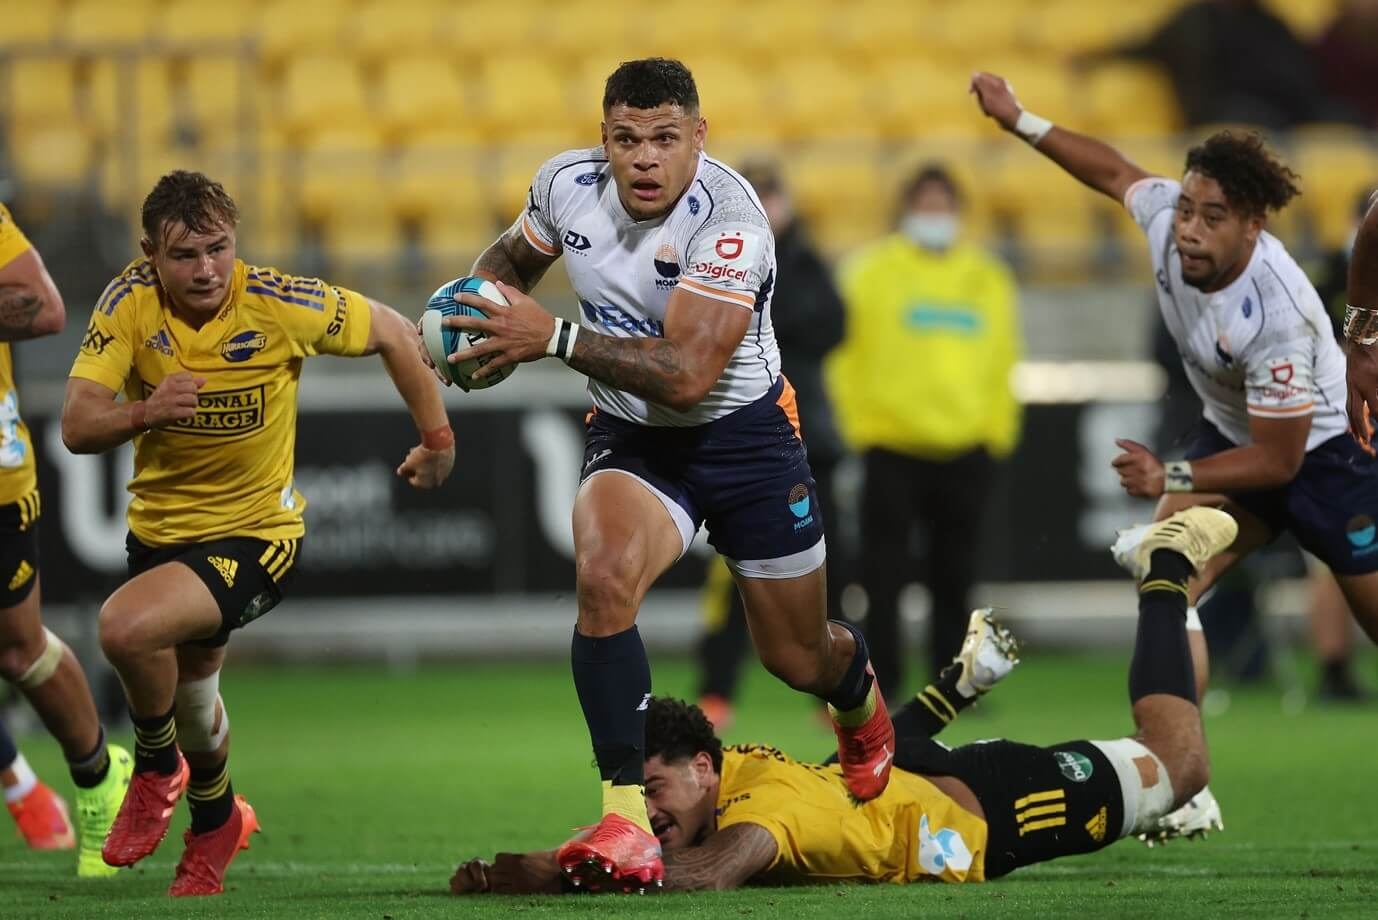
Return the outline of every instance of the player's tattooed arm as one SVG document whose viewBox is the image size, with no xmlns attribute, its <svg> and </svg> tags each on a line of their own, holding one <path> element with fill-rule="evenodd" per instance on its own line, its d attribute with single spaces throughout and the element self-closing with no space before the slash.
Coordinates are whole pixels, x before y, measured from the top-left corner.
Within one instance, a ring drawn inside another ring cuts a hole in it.
<svg viewBox="0 0 1378 920">
<path fill-rule="evenodd" d="M 742 340 L 755 313 L 740 306 L 685 291 L 681 287 L 670 296 L 661 337 L 623 337 L 600 335 L 586 328 L 581 331 L 568 364 L 585 375 L 677 411 L 689 411 L 709 394 Z"/>
<path fill-rule="evenodd" d="M 61 296 L 36 251 L 31 249 L 24 252 L 0 269 L 0 341 L 14 341 L 59 333 L 65 325 L 65 309 Z"/>
<path fill-rule="evenodd" d="M 701 845 L 668 852 L 664 856 L 665 874 L 665 888 L 679 890 L 725 890 L 739 887 L 770 867 L 776 859 L 779 847 L 770 832 L 757 824 L 743 823 L 730 826 L 712 835 Z"/>
<path fill-rule="evenodd" d="M 527 293 L 531 292 L 547 270 L 559 258 L 539 251 L 526 240 L 519 220 L 485 250 L 474 263 L 471 274 L 512 285 Z"/>
</svg>

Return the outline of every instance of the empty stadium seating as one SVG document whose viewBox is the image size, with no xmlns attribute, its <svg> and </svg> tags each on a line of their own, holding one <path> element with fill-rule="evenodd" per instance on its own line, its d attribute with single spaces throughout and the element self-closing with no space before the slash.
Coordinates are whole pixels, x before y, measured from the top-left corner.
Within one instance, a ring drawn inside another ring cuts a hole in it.
<svg viewBox="0 0 1378 920">
<path fill-rule="evenodd" d="M 710 151 L 726 157 L 769 151 L 783 158 L 817 234 L 835 253 L 889 227 L 896 185 L 913 162 L 935 156 L 956 165 L 968 189 L 970 233 L 990 239 L 1009 235 L 1036 266 L 1090 256 L 1117 242 L 1132 256 L 1137 232 L 1131 223 L 985 122 L 966 91 L 972 69 L 1000 71 L 1041 115 L 1111 138 L 1175 175 L 1186 143 L 1171 86 L 1153 67 L 1123 62 L 1076 68 L 1073 55 L 1146 33 L 1184 0 L 1093 5 L 1074 0 L 676 0 L 614 8 L 594 0 L 550 4 L 532 0 L 251 0 L 211 6 L 193 0 L 27 0 L 0 32 L 0 105 L 10 163 L 19 189 L 95 188 L 110 207 L 130 214 L 150 176 L 173 163 L 233 164 L 283 248 L 308 226 L 340 257 L 361 258 L 412 233 L 423 250 L 452 257 L 479 245 L 514 214 L 536 165 L 559 148 L 596 144 L 603 81 L 619 60 L 651 53 L 680 55 L 694 68 L 710 130 Z M 1330 247 L 1344 242 L 1359 189 L 1378 181 L 1378 159 L 1371 136 L 1317 129 L 1274 140 L 1304 176 L 1305 195 L 1274 228 Z M 1300 34 L 1312 35 L 1333 16 L 1339 0 L 1268 0 Z"/>
</svg>

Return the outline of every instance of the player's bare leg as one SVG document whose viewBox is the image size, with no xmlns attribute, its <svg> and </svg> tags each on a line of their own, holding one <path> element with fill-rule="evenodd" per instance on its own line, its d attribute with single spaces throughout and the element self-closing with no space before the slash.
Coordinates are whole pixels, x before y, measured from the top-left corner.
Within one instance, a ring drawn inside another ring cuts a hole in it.
<svg viewBox="0 0 1378 920">
<path fill-rule="evenodd" d="M 107 745 L 85 674 L 70 648 L 41 624 L 41 588 L 37 574 L 32 589 L 20 603 L 0 611 L 0 673 L 22 692 L 62 749 L 77 791 L 78 875 L 97 878 L 113 873 L 99 857 L 100 847 L 122 798 L 130 767 L 127 751 Z M 112 757 L 119 761 L 112 770 Z"/>
<path fill-rule="evenodd" d="M 895 749 L 893 728 L 883 697 L 875 681 L 862 633 L 847 623 L 827 619 L 826 566 L 821 566 L 802 576 L 780 579 L 736 576 L 752 637 L 764 667 L 792 688 L 814 694 L 828 703 L 839 742 L 839 758 L 849 788 L 858 799 L 866 800 L 881 794 L 888 781 Z"/>
<path fill-rule="evenodd" d="M 154 851 L 167 832 L 175 805 L 185 790 L 190 770 L 177 746 L 174 701 L 178 678 L 177 645 L 217 634 L 223 624 L 218 604 L 202 580 L 186 565 L 174 561 L 154 568 L 128 581 L 107 600 L 99 616 L 101 645 L 124 685 L 136 732 L 135 771 L 128 793 L 104 846 L 104 858 L 109 865 L 131 865 Z"/>
<path fill-rule="evenodd" d="M 1378 572 L 1358 575 L 1336 575 L 1336 579 L 1344 595 L 1355 618 L 1371 641 L 1378 643 Z"/>
<path fill-rule="evenodd" d="M 179 680 L 176 695 L 176 719 L 179 744 L 191 770 L 187 794 L 192 816 L 191 827 L 183 834 L 185 847 L 169 891 L 173 897 L 222 894 L 225 870 L 240 850 L 247 849 L 249 836 L 260 829 L 255 812 L 243 797 L 235 795 L 228 772 L 229 718 L 219 691 L 219 676 L 225 655 L 225 647 L 209 648 L 186 644 L 177 649 Z"/>
<path fill-rule="evenodd" d="M 556 858 L 573 883 L 594 890 L 607 887 L 634 890 L 659 886 L 664 874 L 659 847 L 647 816 L 643 789 L 645 714 L 651 691 L 649 662 L 635 623 L 638 609 L 651 585 L 684 552 L 684 537 L 662 501 L 636 478 L 612 469 L 592 476 L 580 488 L 573 510 L 578 614 L 571 652 L 574 680 L 589 729 L 603 786 L 603 816 L 599 823 L 561 847 Z"/>
</svg>

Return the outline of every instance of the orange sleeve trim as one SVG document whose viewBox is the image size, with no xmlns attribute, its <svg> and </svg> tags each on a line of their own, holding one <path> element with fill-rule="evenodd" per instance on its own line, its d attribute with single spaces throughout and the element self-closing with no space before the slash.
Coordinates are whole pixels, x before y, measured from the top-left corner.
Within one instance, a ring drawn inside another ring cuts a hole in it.
<svg viewBox="0 0 1378 920">
<path fill-rule="evenodd" d="M 560 251 L 544 241 L 537 235 L 528 218 L 523 214 L 522 223 L 522 228 L 524 236 L 530 245 L 543 254 L 550 256 L 558 256 Z"/>
<path fill-rule="evenodd" d="M 723 290 L 686 278 L 681 278 L 679 285 L 694 294 L 736 304 L 750 309 L 755 307 L 755 297 L 749 294 Z"/>
<path fill-rule="evenodd" d="M 1250 403 L 1246 403 L 1249 414 L 1268 417 L 1297 417 L 1313 413 L 1315 403 L 1309 402 L 1305 404 L 1292 407 L 1276 408 L 1261 406 Z"/>
</svg>

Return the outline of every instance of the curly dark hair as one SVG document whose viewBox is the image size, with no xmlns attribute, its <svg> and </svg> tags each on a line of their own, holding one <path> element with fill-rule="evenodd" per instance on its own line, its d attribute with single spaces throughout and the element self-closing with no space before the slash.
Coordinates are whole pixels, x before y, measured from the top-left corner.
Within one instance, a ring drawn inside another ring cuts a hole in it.
<svg viewBox="0 0 1378 920">
<path fill-rule="evenodd" d="M 645 738 L 646 742 L 645 754 L 647 758 L 658 755 L 668 762 L 688 759 L 701 752 L 707 753 L 711 758 L 715 771 L 722 772 L 722 743 L 715 735 L 712 725 L 698 706 L 669 697 L 652 697 L 648 707 Z"/>
<path fill-rule="evenodd" d="M 1300 194 L 1298 175 L 1280 161 L 1256 132 L 1240 135 L 1221 130 L 1187 152 L 1185 170 L 1197 172 L 1218 182 L 1231 207 L 1249 216 L 1263 216 L 1269 211 L 1280 211 L 1294 197 Z"/>
<path fill-rule="evenodd" d="M 687 67 L 678 60 L 657 57 L 624 62 L 607 78 L 603 99 L 603 111 L 609 111 L 613 105 L 622 104 L 635 109 L 652 109 L 664 104 L 678 104 L 687 112 L 697 112 L 699 108 L 699 96 L 693 76 Z"/>
<path fill-rule="evenodd" d="M 236 225 L 239 218 L 237 205 L 221 184 L 198 172 L 176 170 L 161 177 L 143 202 L 140 221 L 145 235 L 156 247 L 161 247 L 164 228 L 169 222 L 180 222 L 193 233 L 208 234 L 215 232 L 221 224 Z"/>
</svg>

